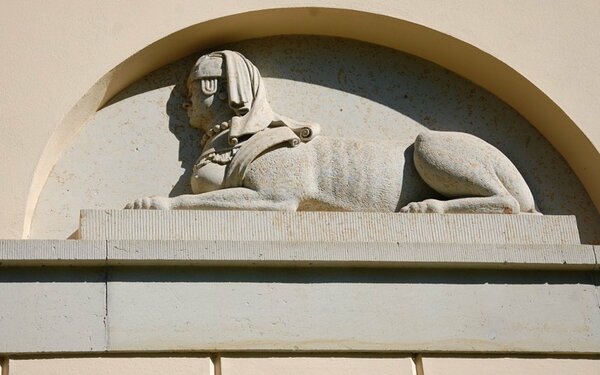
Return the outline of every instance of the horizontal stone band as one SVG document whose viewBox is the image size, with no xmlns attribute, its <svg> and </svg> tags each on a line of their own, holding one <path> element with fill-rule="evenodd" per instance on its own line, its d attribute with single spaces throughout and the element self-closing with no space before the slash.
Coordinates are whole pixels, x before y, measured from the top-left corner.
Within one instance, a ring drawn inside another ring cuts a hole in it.
<svg viewBox="0 0 600 375">
<path fill-rule="evenodd" d="M 157 266 L 166 265 L 189 266 L 241 266 L 254 267 L 258 266 L 281 267 L 359 267 L 441 268 L 562 269 L 594 270 L 600 267 L 597 260 L 600 247 L 589 245 L 558 245 L 436 244 L 373 242 L 345 243 L 341 242 L 257 241 L 148 240 L 0 240 L 0 264 L 6 266 L 51 265 L 114 265 L 135 266 L 140 265 Z"/>
</svg>

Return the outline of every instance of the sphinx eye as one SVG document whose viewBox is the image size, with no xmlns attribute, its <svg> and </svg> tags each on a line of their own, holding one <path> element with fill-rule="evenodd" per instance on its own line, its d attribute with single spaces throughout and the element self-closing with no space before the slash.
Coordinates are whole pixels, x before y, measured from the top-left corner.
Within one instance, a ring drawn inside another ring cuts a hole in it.
<svg viewBox="0 0 600 375">
<path fill-rule="evenodd" d="M 202 79 L 201 82 L 201 86 L 202 92 L 206 95 L 212 95 L 216 93 L 217 91 L 217 78 L 212 78 L 208 79 Z"/>
</svg>

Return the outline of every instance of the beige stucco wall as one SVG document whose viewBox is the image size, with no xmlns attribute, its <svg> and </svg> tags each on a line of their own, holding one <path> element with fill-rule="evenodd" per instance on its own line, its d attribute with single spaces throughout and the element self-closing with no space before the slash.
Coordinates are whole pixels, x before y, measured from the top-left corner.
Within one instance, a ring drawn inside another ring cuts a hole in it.
<svg viewBox="0 0 600 375">
<path fill-rule="evenodd" d="M 385 375 L 469 375 L 473 374 L 502 375 L 565 375 L 569 374 L 586 375 L 598 374 L 600 367 L 600 359 L 535 358 L 488 358 L 416 357 L 376 356 L 332 357 L 328 355 L 308 357 L 281 354 L 277 356 L 228 356 L 220 358 L 213 357 L 213 362 L 208 358 L 186 356 L 172 357 L 164 357 L 159 354 L 155 357 L 131 357 L 126 354 L 120 357 L 71 358 L 18 358 L 10 359 L 10 371 L 5 367 L 7 375 L 26 375 L 43 374 L 54 375 L 87 374 L 91 375 L 150 374 L 158 374 L 235 375 L 239 374 L 250 375 L 258 374 L 263 375 L 279 374 L 302 375 L 319 375 L 323 374 L 336 375 L 362 374 Z"/>
<path fill-rule="evenodd" d="M 94 109 L 119 90 L 150 71 L 193 51 L 234 40 L 281 33 L 307 33 L 350 37 L 393 47 L 427 58 L 463 75 L 491 91 L 519 111 L 550 140 L 579 176 L 596 205 L 600 208 L 600 173 L 596 172 L 600 163 L 600 128 L 597 124 L 600 112 L 597 93 L 600 89 L 600 34 L 597 29 L 600 7 L 597 1 L 562 2 L 522 1 L 457 1 L 453 2 L 393 0 L 384 1 L 288 0 L 208 1 L 174 0 L 169 3 L 137 0 L 127 1 L 78 2 L 65 0 L 46 3 L 9 0 L 2 5 L 0 14 L 1 80 L 4 89 L 0 93 L 0 142 L 3 156 L 0 171 L 2 186 L 0 224 L 0 238 L 16 238 L 27 236 L 32 213 L 48 173 L 59 156 Z M 302 9 L 307 7 L 319 7 L 331 9 Z M 274 13 L 267 9 L 284 9 Z"/>
</svg>

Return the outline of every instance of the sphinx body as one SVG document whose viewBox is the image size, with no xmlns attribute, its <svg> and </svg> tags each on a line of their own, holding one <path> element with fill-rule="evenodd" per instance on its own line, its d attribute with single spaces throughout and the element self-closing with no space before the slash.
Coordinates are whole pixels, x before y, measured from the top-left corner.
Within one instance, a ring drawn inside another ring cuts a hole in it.
<svg viewBox="0 0 600 375">
<path fill-rule="evenodd" d="M 161 197 L 141 198 L 130 204 L 128 208 L 176 209 L 308 210 L 462 213 L 536 213 L 534 201 L 528 186 L 512 162 L 497 149 L 479 138 L 465 133 L 424 131 L 413 141 L 373 141 L 319 136 L 319 125 L 289 119 L 272 111 L 266 100 L 265 87 L 255 66 L 238 53 L 223 51 L 200 57 L 188 81 L 191 101 L 188 107 L 189 123 L 205 130 L 203 152 L 194 169 L 191 184 L 194 194 L 171 198 Z M 227 105 L 219 101 L 218 96 L 227 98 Z M 205 118 L 200 109 L 213 115 Z M 218 86 L 228 89 L 225 96 Z"/>
<path fill-rule="evenodd" d="M 414 145 L 391 141 L 382 142 L 323 137 L 318 137 L 306 144 L 293 148 L 284 148 L 271 151 L 256 159 L 250 167 L 244 181 L 244 188 L 253 190 L 273 201 L 286 202 L 286 209 L 297 210 L 323 210 L 350 211 L 466 213 L 508 213 L 535 212 L 533 198 L 526 184 L 513 164 L 499 151 L 476 137 L 462 133 L 428 131 L 420 134 Z M 426 199 L 440 195 L 452 200 Z"/>
<path fill-rule="evenodd" d="M 535 213 L 533 198 L 525 182 L 514 165 L 498 150 L 478 138 L 464 133 L 427 131 L 420 134 L 414 143 L 387 141 L 380 142 L 327 137 L 317 137 L 310 142 L 293 147 L 281 147 L 270 150 L 253 160 L 244 176 L 242 187 L 223 188 L 227 166 L 214 163 L 205 165 L 192 176 L 192 184 L 195 188 L 194 194 L 171 198 L 156 197 L 142 198 L 134 203 L 134 208 L 180 209 L 206 209 L 355 211 L 445 213 Z M 429 198 L 440 195 L 452 199 L 442 200 Z"/>
</svg>

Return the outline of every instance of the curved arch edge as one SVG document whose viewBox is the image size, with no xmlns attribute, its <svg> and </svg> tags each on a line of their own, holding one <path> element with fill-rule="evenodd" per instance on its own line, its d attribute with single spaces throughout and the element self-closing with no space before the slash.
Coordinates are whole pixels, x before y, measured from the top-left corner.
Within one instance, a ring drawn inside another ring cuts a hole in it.
<svg viewBox="0 0 600 375">
<path fill-rule="evenodd" d="M 433 62 L 468 79 L 487 90 L 513 107 L 531 123 L 563 156 L 584 185 L 596 207 L 600 212 L 600 176 L 591 173 L 600 163 L 600 152 L 576 123 L 547 95 L 521 74 L 497 58 L 474 46 L 442 32 L 414 23 L 380 14 L 337 8 L 277 8 L 235 14 L 196 24 L 175 32 L 147 46 L 121 63 L 95 83 L 75 105 L 56 128 L 47 143 L 35 169 L 27 199 L 23 228 L 23 238 L 28 236 L 35 208 L 48 175 L 62 153 L 75 138 L 78 132 L 89 118 L 115 95 L 134 82 L 160 67 L 197 51 L 240 40 L 277 35 L 318 35 L 348 38 L 396 49 Z"/>
</svg>

